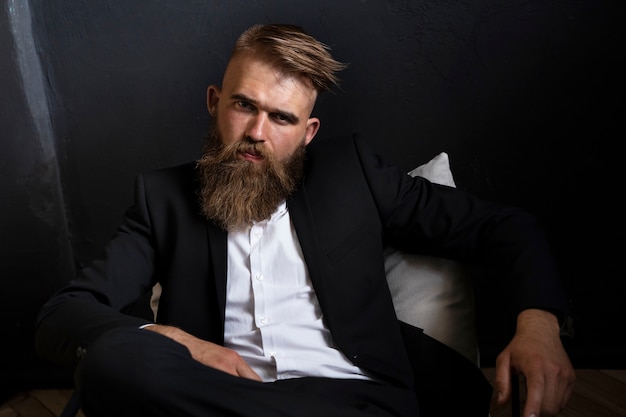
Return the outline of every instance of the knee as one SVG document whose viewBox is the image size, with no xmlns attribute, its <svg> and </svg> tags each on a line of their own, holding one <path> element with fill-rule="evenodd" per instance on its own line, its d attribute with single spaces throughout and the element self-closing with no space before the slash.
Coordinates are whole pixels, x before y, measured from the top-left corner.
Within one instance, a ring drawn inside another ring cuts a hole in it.
<svg viewBox="0 0 626 417">
<path fill-rule="evenodd" d="M 141 357 L 138 353 L 133 341 L 137 337 L 135 329 L 127 329 L 121 328 L 106 332 L 89 345 L 77 369 L 76 378 L 76 383 L 80 390 L 99 391 L 104 387 L 114 387 L 120 384 L 132 384 L 133 376 L 138 368 L 141 368 Z"/>
<path fill-rule="evenodd" d="M 160 385 L 166 384 L 169 379 L 164 375 L 168 352 L 184 348 L 161 336 L 149 331 L 132 328 L 120 328 L 106 332 L 92 343 L 78 366 L 76 376 L 76 384 L 81 394 L 81 401 L 98 401 L 96 402 L 123 400 L 128 397 L 136 400 L 140 397 L 153 395 L 160 392 L 164 392 L 165 387 Z"/>
</svg>

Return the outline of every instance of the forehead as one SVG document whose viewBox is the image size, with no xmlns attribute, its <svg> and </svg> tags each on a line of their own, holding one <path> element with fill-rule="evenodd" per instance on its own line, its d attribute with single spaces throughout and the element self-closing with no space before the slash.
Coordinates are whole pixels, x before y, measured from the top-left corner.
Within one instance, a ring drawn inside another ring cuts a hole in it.
<svg viewBox="0 0 626 417">
<path fill-rule="evenodd" d="M 223 92 L 226 96 L 239 94 L 272 106 L 292 106 L 312 108 L 318 94 L 308 79 L 303 76 L 294 75 L 285 73 L 266 59 L 250 52 L 243 52 L 232 57 L 225 71 L 222 87 Z"/>
</svg>

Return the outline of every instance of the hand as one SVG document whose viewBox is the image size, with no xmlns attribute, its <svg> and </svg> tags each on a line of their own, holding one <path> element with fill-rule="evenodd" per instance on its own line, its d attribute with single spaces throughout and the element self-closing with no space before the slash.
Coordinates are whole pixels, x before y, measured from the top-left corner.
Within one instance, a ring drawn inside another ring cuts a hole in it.
<svg viewBox="0 0 626 417">
<path fill-rule="evenodd" d="M 498 404 L 502 405 L 511 399 L 511 372 L 524 375 L 526 382 L 527 395 L 523 413 L 524 417 L 541 417 L 555 416 L 564 408 L 571 395 L 575 381 L 575 372 L 561 342 L 558 321 L 552 313 L 543 310 L 529 309 L 521 312 L 518 317 L 516 332 L 513 338 L 506 348 L 497 356 L 496 363 L 495 388 Z"/>
<path fill-rule="evenodd" d="M 176 327 L 159 325 L 152 325 L 145 328 L 147 330 L 154 331 L 172 339 L 185 346 L 189 351 L 193 359 L 205 365 L 222 371 L 232 375 L 258 381 L 262 381 L 258 375 L 241 357 L 238 353 L 233 350 L 198 338 Z"/>
</svg>

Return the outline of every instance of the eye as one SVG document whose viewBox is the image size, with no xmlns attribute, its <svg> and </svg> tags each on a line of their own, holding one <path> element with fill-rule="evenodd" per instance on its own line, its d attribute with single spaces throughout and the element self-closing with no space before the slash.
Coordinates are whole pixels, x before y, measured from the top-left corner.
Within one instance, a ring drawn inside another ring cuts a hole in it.
<svg viewBox="0 0 626 417">
<path fill-rule="evenodd" d="M 286 125 L 287 124 L 294 124 L 295 122 L 294 118 L 291 115 L 279 112 L 275 112 L 277 113 L 272 113 L 272 117 L 277 123 Z"/>
<path fill-rule="evenodd" d="M 273 114 L 273 118 L 278 121 L 281 122 L 287 122 L 288 120 L 286 116 L 282 114 L 278 113 L 274 113 L 276 114 Z"/>
<path fill-rule="evenodd" d="M 247 111 L 251 111 L 254 110 L 254 106 L 249 102 L 244 100 L 240 100 L 236 102 L 236 105 L 239 109 Z"/>
</svg>

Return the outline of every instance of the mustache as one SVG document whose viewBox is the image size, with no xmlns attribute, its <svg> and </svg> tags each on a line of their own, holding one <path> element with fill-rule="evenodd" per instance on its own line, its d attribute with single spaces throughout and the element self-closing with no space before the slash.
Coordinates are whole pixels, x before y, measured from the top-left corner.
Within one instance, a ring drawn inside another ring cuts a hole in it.
<svg viewBox="0 0 626 417">
<path fill-rule="evenodd" d="M 227 165 L 240 163 L 241 161 L 237 155 L 246 153 L 251 154 L 266 160 L 271 160 L 275 157 L 262 141 L 258 141 L 254 140 L 249 137 L 245 137 L 241 140 L 228 144 L 224 144 L 217 136 L 209 136 L 209 140 L 205 145 L 205 153 L 204 157 L 210 157 L 220 161 Z"/>
<path fill-rule="evenodd" d="M 269 152 L 265 146 L 263 142 L 255 141 L 249 137 L 246 137 L 240 141 L 236 143 L 236 152 L 241 153 L 247 153 L 265 158 L 269 157 Z"/>
</svg>

